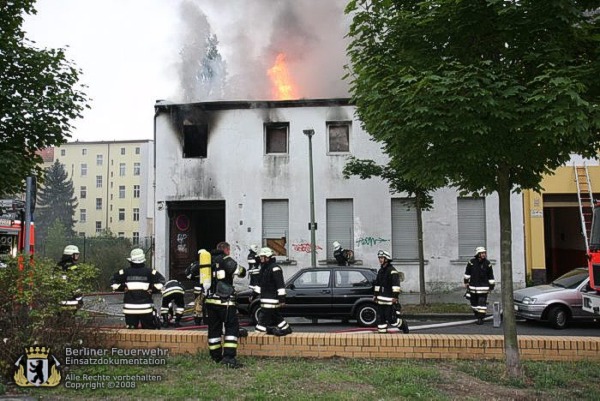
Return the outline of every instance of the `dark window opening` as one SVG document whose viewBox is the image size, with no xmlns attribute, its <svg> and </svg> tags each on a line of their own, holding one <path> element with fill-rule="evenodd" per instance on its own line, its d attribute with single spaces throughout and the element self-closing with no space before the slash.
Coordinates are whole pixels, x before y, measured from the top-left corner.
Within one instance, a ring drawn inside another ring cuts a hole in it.
<svg viewBox="0 0 600 401">
<path fill-rule="evenodd" d="M 288 133 L 289 123 L 279 123 L 275 124 L 265 124 L 266 144 L 266 154 L 281 153 L 288 153 Z"/>
<path fill-rule="evenodd" d="M 207 158 L 207 147 L 208 125 L 184 125 L 183 128 L 184 139 L 183 154 L 183 158 Z"/>
</svg>

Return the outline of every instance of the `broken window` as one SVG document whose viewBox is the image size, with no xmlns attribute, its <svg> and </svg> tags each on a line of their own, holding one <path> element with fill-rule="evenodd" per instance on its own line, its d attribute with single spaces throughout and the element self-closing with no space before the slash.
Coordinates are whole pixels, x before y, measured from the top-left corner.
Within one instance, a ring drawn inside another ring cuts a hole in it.
<svg viewBox="0 0 600 401">
<path fill-rule="evenodd" d="M 183 132 L 184 139 L 183 150 L 183 158 L 207 158 L 207 147 L 208 125 L 204 124 L 205 125 L 183 125 Z"/>
<path fill-rule="evenodd" d="M 270 123 L 265 125 L 265 132 L 266 150 L 266 154 L 284 154 L 288 153 L 288 139 L 289 123 Z"/>
<path fill-rule="evenodd" d="M 342 152 L 346 153 L 350 151 L 349 146 L 350 122 L 331 122 L 327 124 L 328 136 L 328 144 L 329 148 L 328 151 L 332 153 L 338 152 Z"/>
</svg>

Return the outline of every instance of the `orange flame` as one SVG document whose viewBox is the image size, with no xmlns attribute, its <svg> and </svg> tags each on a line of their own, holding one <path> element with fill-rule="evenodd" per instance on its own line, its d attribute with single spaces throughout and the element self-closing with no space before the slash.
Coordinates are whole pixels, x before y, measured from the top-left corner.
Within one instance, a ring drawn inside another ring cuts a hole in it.
<svg viewBox="0 0 600 401">
<path fill-rule="evenodd" d="M 275 63 L 267 72 L 273 84 L 272 92 L 276 100 L 282 100 L 297 99 L 297 94 L 286 63 L 286 57 L 284 53 L 278 53 Z"/>
</svg>

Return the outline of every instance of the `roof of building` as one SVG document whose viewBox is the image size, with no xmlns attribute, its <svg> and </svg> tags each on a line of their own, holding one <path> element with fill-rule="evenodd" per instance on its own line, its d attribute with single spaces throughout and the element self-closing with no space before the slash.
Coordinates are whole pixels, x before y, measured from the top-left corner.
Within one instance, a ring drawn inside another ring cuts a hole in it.
<svg viewBox="0 0 600 401">
<path fill-rule="evenodd" d="M 243 109 L 280 108 L 303 107 L 321 107 L 344 106 L 351 105 L 351 98 L 331 98 L 327 99 L 308 99 L 286 100 L 245 100 L 223 101 L 200 102 L 194 103 L 174 103 L 163 100 L 156 100 L 155 107 L 156 111 L 183 108 L 187 107 L 198 108 L 204 110 L 222 110 Z"/>
</svg>

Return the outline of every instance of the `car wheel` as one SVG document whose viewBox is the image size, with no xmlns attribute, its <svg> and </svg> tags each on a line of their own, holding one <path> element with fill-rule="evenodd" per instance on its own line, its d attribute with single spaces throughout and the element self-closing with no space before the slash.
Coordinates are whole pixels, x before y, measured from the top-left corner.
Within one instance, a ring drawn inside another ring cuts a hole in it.
<svg viewBox="0 0 600 401">
<path fill-rule="evenodd" d="M 564 329 L 567 325 L 568 320 L 569 318 L 569 314 L 565 307 L 557 306 L 552 306 L 548 313 L 548 320 L 552 326 L 556 329 Z"/>
<path fill-rule="evenodd" d="M 258 324 L 260 316 L 262 313 L 262 308 L 261 308 L 259 303 L 258 303 L 252 307 L 251 310 L 250 316 L 253 324 L 255 325 Z"/>
<path fill-rule="evenodd" d="M 377 313 L 376 306 L 373 304 L 367 303 L 369 304 L 364 304 L 358 307 L 356 314 L 356 318 L 359 326 L 364 327 L 371 327 L 375 325 L 377 318 Z"/>
</svg>

